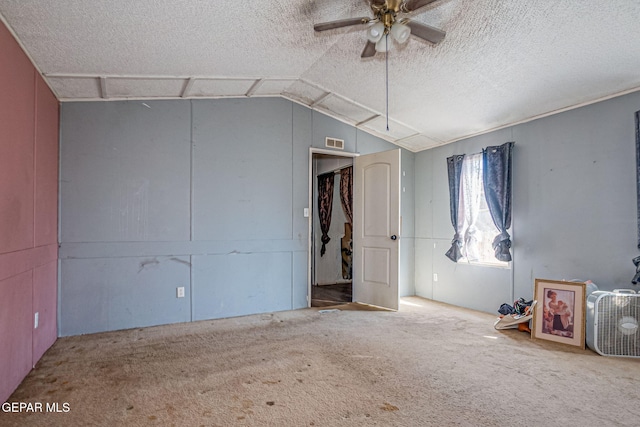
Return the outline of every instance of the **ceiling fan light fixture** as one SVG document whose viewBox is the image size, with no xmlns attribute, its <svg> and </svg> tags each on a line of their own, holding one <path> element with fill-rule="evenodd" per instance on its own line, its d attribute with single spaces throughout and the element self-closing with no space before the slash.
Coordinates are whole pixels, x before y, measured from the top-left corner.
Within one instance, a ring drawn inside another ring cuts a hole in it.
<svg viewBox="0 0 640 427">
<path fill-rule="evenodd" d="M 411 28 L 405 24 L 399 23 L 395 23 L 391 28 L 391 34 L 395 40 L 399 43 L 403 44 L 408 40 L 411 33 Z"/>
<path fill-rule="evenodd" d="M 367 36 L 369 41 L 373 43 L 377 43 L 381 39 L 384 34 L 385 28 L 384 24 L 381 22 L 377 22 L 369 27 L 367 31 Z"/>
</svg>

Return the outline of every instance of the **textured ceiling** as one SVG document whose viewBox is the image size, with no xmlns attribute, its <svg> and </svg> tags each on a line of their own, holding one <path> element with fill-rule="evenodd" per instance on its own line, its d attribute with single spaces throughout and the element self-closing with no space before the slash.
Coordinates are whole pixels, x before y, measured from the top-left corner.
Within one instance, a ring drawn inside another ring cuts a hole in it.
<svg viewBox="0 0 640 427">
<path fill-rule="evenodd" d="M 394 46 L 388 57 L 388 92 L 389 132 L 386 128 L 385 54 L 366 59 L 359 58 L 367 38 L 364 25 L 316 33 L 313 24 L 350 17 L 372 16 L 366 0 L 268 0 L 262 1 L 206 0 L 0 0 L 0 17 L 9 26 L 61 101 L 166 98 L 282 96 L 308 106 L 411 150 L 418 151 L 611 96 L 640 89 L 640 0 L 440 0 L 414 14 L 411 19 L 446 30 L 446 38 L 436 47 L 413 36 L 405 46 Z"/>
</svg>

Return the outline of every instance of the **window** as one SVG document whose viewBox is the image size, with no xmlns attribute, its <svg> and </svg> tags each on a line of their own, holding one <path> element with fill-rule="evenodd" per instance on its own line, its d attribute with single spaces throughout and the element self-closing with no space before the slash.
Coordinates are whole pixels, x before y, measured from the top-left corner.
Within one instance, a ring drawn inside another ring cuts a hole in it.
<svg viewBox="0 0 640 427">
<path fill-rule="evenodd" d="M 462 165 L 460 181 L 460 198 L 458 216 L 460 222 L 461 250 L 462 257 L 457 261 L 475 264 L 482 264 L 508 267 L 508 263 L 496 259 L 492 243 L 496 235 L 500 233 L 493 221 L 485 197 L 483 182 L 483 160 L 482 153 L 465 156 Z"/>
<path fill-rule="evenodd" d="M 481 153 L 469 155 L 455 155 L 447 158 L 450 199 L 451 221 L 455 232 L 451 247 L 445 255 L 455 262 L 463 262 L 502 266 L 507 266 L 512 259 L 510 251 L 511 241 L 508 231 L 511 225 L 511 153 L 514 142 L 509 142 L 499 146 L 487 147 Z"/>
</svg>

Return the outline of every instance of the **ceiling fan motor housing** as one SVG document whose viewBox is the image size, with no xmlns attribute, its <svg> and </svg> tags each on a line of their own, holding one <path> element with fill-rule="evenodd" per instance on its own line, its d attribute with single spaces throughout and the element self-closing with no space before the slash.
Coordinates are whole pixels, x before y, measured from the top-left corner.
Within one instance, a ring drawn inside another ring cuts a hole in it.
<svg viewBox="0 0 640 427">
<path fill-rule="evenodd" d="M 411 35 L 435 45 L 439 43 L 445 36 L 445 32 L 421 23 L 413 21 L 408 18 L 399 18 L 397 13 L 412 13 L 432 3 L 437 0 L 368 0 L 374 16 L 373 19 L 366 17 L 349 18 L 317 24 L 313 25 L 315 31 L 324 31 L 356 25 L 371 24 L 367 29 L 367 43 L 360 57 L 367 58 L 372 56 L 377 52 L 387 52 L 390 47 L 387 35 L 391 35 L 394 40 L 402 44 L 406 42 Z"/>
</svg>

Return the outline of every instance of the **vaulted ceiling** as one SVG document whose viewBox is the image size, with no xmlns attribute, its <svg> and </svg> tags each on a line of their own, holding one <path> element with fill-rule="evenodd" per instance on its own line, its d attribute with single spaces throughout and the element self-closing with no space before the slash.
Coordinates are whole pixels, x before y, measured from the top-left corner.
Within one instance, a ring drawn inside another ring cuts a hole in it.
<svg viewBox="0 0 640 427">
<path fill-rule="evenodd" d="M 0 0 L 0 18 L 6 23 L 61 101 L 282 96 L 320 111 L 408 149 L 418 151 L 574 107 L 640 89 L 640 0 L 438 0 L 407 16 L 412 20 L 445 30 L 447 36 L 436 46 L 412 36 L 405 45 L 394 45 L 387 58 L 381 53 L 366 59 L 359 57 L 366 42 L 366 24 L 315 33 L 313 24 L 345 18 L 373 16 L 367 0 Z"/>
</svg>

